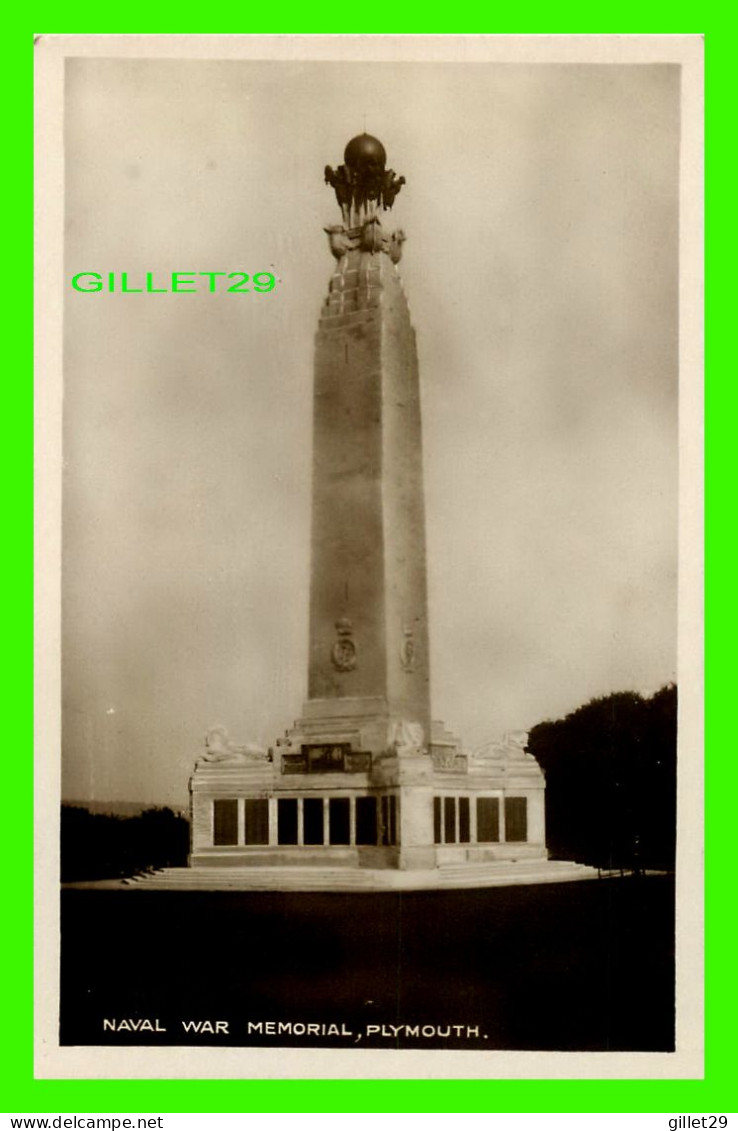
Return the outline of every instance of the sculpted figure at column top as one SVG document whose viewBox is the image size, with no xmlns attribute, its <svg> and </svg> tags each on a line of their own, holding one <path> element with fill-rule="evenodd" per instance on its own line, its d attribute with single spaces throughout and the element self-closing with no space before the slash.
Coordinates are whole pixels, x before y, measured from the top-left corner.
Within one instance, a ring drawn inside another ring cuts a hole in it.
<svg viewBox="0 0 738 1131">
<path fill-rule="evenodd" d="M 406 182 L 404 177 L 398 177 L 393 170 L 386 168 L 386 153 L 381 141 L 368 134 L 364 133 L 353 138 L 347 145 L 344 152 L 344 164 L 334 169 L 327 165 L 324 170 L 325 182 L 333 186 L 346 228 L 358 227 L 374 218 L 379 207 L 386 211 L 391 208 L 402 187 Z"/>
</svg>

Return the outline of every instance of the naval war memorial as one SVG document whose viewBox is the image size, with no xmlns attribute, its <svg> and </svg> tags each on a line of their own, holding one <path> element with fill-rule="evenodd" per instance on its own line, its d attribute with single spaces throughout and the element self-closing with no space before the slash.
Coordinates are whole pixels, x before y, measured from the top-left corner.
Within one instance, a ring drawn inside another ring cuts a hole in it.
<svg viewBox="0 0 738 1131">
<path fill-rule="evenodd" d="M 234 744 L 223 727 L 212 728 L 190 779 L 191 849 L 188 868 L 168 869 L 144 880 L 144 886 L 282 890 L 370 890 L 485 886 L 589 878 L 593 869 L 548 859 L 545 840 L 544 777 L 519 730 L 473 754 L 433 714 L 431 701 L 420 385 L 415 335 L 398 267 L 405 238 L 403 230 L 388 231 L 382 221 L 406 181 L 388 168 L 384 146 L 364 133 L 348 142 L 342 166 L 324 172 L 340 206 L 341 222 L 325 228 L 334 266 L 318 323 L 314 358 L 311 568 L 307 697 L 300 716 L 268 750 Z"/>
</svg>

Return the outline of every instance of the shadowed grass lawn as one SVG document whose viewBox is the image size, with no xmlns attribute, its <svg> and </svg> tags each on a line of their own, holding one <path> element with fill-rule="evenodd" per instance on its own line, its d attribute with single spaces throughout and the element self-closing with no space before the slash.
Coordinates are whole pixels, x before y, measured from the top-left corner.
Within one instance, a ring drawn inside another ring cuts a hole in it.
<svg viewBox="0 0 738 1131">
<path fill-rule="evenodd" d="M 670 1051 L 674 1046 L 674 886 L 671 877 L 648 877 L 476 890 L 385 894 L 230 893 L 65 890 L 62 894 L 61 1041 L 65 1044 L 199 1044 L 329 1046 L 362 1046 L 505 1049 Z M 248 1032 L 248 1021 L 341 1025 L 352 1036 Z M 226 1020 L 229 1033 L 185 1033 L 182 1020 Z M 158 1021 L 163 1032 L 116 1030 L 121 1019 Z M 385 1028 L 391 1025 L 424 1025 L 442 1030 L 442 1035 L 413 1036 Z M 116 1031 L 103 1031 L 104 1018 L 115 1020 Z"/>
</svg>

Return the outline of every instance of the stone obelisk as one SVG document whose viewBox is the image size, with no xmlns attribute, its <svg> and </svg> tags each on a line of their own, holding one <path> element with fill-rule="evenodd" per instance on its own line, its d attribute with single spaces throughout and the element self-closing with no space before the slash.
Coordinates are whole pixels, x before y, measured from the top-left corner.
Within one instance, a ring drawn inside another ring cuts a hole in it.
<svg viewBox="0 0 738 1131">
<path fill-rule="evenodd" d="M 415 336 L 397 268 L 404 236 L 384 233 L 379 214 L 390 207 L 404 180 L 387 169 L 384 147 L 365 133 L 347 144 L 343 166 L 325 171 L 341 206 L 344 223 L 327 230 L 336 265 L 320 320 L 315 348 L 311 574 L 308 695 L 304 722 L 333 718 L 337 713 L 361 726 L 363 748 L 379 755 L 387 749 L 388 730 L 402 720 L 421 727 L 426 744 L 430 734 L 428 622 L 420 399 Z"/>
</svg>

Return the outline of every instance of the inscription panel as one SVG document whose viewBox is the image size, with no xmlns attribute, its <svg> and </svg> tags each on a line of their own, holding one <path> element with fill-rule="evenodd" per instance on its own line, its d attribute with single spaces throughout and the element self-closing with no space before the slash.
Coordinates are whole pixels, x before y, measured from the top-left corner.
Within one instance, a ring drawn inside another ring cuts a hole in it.
<svg viewBox="0 0 738 1131">
<path fill-rule="evenodd" d="M 371 769 L 371 752 L 359 751 L 352 751 L 349 743 L 336 743 L 332 744 L 303 744 L 300 753 L 284 754 L 281 759 L 281 774 L 332 773 L 368 773 Z"/>
<path fill-rule="evenodd" d="M 302 745 L 302 752 L 306 755 L 308 764 L 308 773 L 342 772 L 344 768 L 344 756 L 350 752 L 350 744 L 346 743 L 340 744 L 308 745 Z"/>
</svg>

